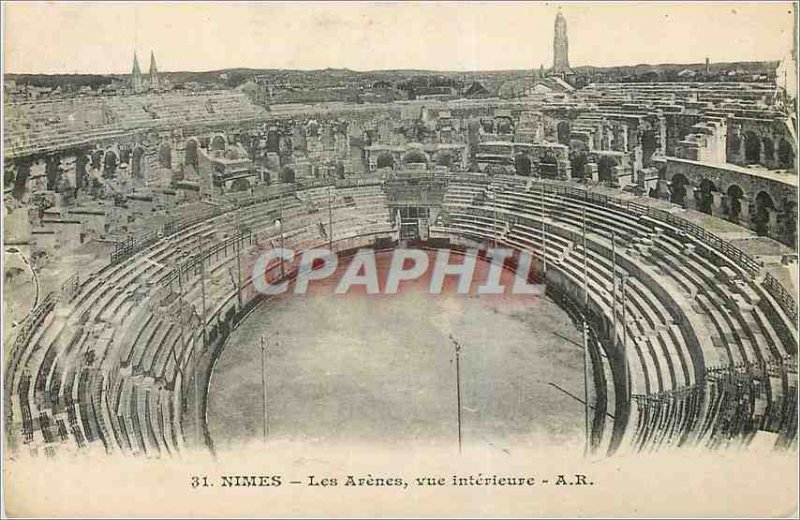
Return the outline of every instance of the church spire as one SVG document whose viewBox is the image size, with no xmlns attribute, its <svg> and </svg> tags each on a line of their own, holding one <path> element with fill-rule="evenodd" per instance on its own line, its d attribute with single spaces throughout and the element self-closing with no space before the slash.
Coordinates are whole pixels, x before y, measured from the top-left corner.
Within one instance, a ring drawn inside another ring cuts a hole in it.
<svg viewBox="0 0 800 520">
<path fill-rule="evenodd" d="M 154 55 L 154 53 L 151 49 L 151 57 L 149 73 L 150 89 L 158 89 L 159 87 L 158 72 Z"/>
<path fill-rule="evenodd" d="M 136 52 L 134 51 L 133 65 L 132 69 L 131 80 L 131 86 L 134 92 L 140 92 L 144 90 L 144 82 L 138 60 Z"/>
</svg>

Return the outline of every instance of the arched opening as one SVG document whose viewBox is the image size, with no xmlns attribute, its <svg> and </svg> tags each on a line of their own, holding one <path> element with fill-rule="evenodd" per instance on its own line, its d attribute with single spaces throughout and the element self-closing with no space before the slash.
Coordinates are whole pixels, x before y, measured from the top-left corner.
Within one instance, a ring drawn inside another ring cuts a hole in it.
<svg viewBox="0 0 800 520">
<path fill-rule="evenodd" d="M 88 174 L 87 169 L 87 165 L 91 159 L 82 153 L 79 153 L 76 157 L 76 181 L 75 188 L 81 190 L 86 184 Z"/>
<path fill-rule="evenodd" d="M 791 248 L 797 248 L 796 238 L 797 240 L 797 206 L 795 200 L 787 200 L 784 206 L 783 233 L 782 241 Z"/>
<path fill-rule="evenodd" d="M 616 159 L 609 157 L 601 157 L 598 161 L 598 180 L 601 182 L 613 182 L 613 169 L 617 164 Z"/>
<path fill-rule="evenodd" d="M 237 192 L 246 191 L 250 189 L 251 185 L 248 179 L 241 178 L 239 179 L 235 179 L 231 184 L 229 191 L 232 192 Z"/>
<path fill-rule="evenodd" d="M 738 134 L 733 131 L 730 131 L 727 136 L 727 155 L 726 162 L 733 162 L 738 156 L 741 145 L 741 139 Z"/>
<path fill-rule="evenodd" d="M 549 154 L 543 156 L 539 164 L 539 168 L 541 177 L 546 178 L 554 179 L 558 177 L 558 165 L 557 161 L 555 157 Z"/>
<path fill-rule="evenodd" d="M 49 190 L 55 190 L 60 171 L 60 157 L 56 156 L 50 156 L 45 161 L 45 172 L 47 188 Z"/>
<path fill-rule="evenodd" d="M 481 120 L 481 125 L 485 133 L 493 134 L 494 133 L 494 121 L 492 120 Z"/>
<path fill-rule="evenodd" d="M 131 152 L 130 148 L 125 147 L 120 149 L 120 162 L 123 164 L 128 164 L 130 160 L 131 154 Z"/>
<path fill-rule="evenodd" d="M 775 210 L 775 206 L 771 196 L 767 192 L 761 191 L 755 196 L 755 211 L 752 219 L 754 231 L 761 236 L 767 236 L 769 231 L 769 216 L 770 210 Z"/>
<path fill-rule="evenodd" d="M 104 154 L 102 150 L 95 150 L 91 155 L 91 167 L 93 170 L 97 170 L 101 169 L 102 165 L 103 157 Z"/>
<path fill-rule="evenodd" d="M 525 176 L 531 176 L 531 160 L 527 155 L 523 154 L 517 154 L 515 157 L 515 171 L 516 175 Z"/>
<path fill-rule="evenodd" d="M 779 164 L 782 169 L 793 169 L 795 165 L 795 154 L 790 143 L 784 139 L 781 139 L 778 149 L 778 156 Z"/>
<path fill-rule="evenodd" d="M 317 122 L 316 121 L 313 121 L 309 122 L 306 128 L 306 133 L 308 137 L 317 137 L 319 134 L 319 126 Z"/>
<path fill-rule="evenodd" d="M 583 179 L 586 175 L 585 168 L 587 161 L 585 153 L 581 152 L 574 152 L 570 154 L 571 174 L 573 178 L 578 179 Z"/>
<path fill-rule="evenodd" d="M 266 147 L 268 153 L 279 153 L 280 149 L 280 137 L 276 129 L 270 129 L 267 134 L 267 140 Z"/>
<path fill-rule="evenodd" d="M 209 146 L 211 151 L 224 151 L 226 147 L 225 139 L 222 135 L 214 135 L 210 142 Z"/>
<path fill-rule="evenodd" d="M 295 183 L 295 171 L 291 167 L 285 166 L 281 171 L 281 182 L 288 183 Z"/>
<path fill-rule="evenodd" d="M 729 187 L 727 191 L 727 205 L 728 209 L 727 213 L 728 219 L 734 222 L 738 222 L 742 207 L 742 200 L 744 196 L 744 191 L 739 186 L 734 184 Z"/>
<path fill-rule="evenodd" d="M 710 181 L 704 178 L 699 185 L 699 192 L 697 198 L 697 207 L 698 211 L 711 215 L 713 206 L 713 193 L 717 191 L 715 185 Z"/>
<path fill-rule="evenodd" d="M 764 160 L 770 162 L 774 161 L 774 144 L 772 140 L 768 137 L 764 137 L 762 140 L 762 144 L 764 151 Z"/>
<path fill-rule="evenodd" d="M 685 198 L 687 187 L 689 183 L 688 179 L 684 176 L 680 174 L 676 174 L 671 178 L 670 201 L 673 203 L 683 206 L 685 205 Z"/>
<path fill-rule="evenodd" d="M 570 139 L 571 131 L 569 123 L 565 121 L 560 121 L 557 126 L 557 142 L 568 146 Z"/>
<path fill-rule="evenodd" d="M 383 152 L 378 155 L 376 163 L 378 169 L 387 168 L 393 168 L 395 164 L 394 158 L 392 154 L 388 152 Z"/>
<path fill-rule="evenodd" d="M 496 128 L 498 134 L 509 134 L 513 133 L 513 127 L 510 119 L 504 117 L 500 118 L 496 121 Z"/>
<path fill-rule="evenodd" d="M 750 131 L 745 134 L 745 162 L 748 164 L 757 164 L 760 160 L 760 150 L 761 142 L 754 132 Z"/>
<path fill-rule="evenodd" d="M 143 148 L 137 146 L 133 151 L 131 157 L 131 172 L 132 176 L 136 178 L 140 178 L 143 176 L 142 159 L 144 152 Z"/>
<path fill-rule="evenodd" d="M 642 155 L 642 163 L 644 167 L 650 167 L 652 156 L 657 147 L 657 142 L 654 130 L 644 131 L 641 137 Z"/>
<path fill-rule="evenodd" d="M 436 155 L 435 161 L 437 166 L 445 167 L 449 169 L 451 168 L 453 162 L 453 158 L 451 152 L 441 152 Z"/>
<path fill-rule="evenodd" d="M 168 143 L 163 143 L 159 149 L 159 165 L 163 168 L 167 169 L 171 169 L 172 163 L 171 148 Z"/>
<path fill-rule="evenodd" d="M 108 150 L 105 154 L 103 160 L 103 176 L 109 178 L 114 176 L 116 172 L 119 163 L 117 155 L 114 151 Z"/>
<path fill-rule="evenodd" d="M 424 153 L 418 150 L 412 150 L 404 155 L 402 159 L 402 164 L 427 164 L 428 160 Z"/>
<path fill-rule="evenodd" d="M 198 166 L 198 143 L 195 139 L 191 139 L 186 142 L 184 157 L 184 165 L 190 165 L 196 169 Z"/>
</svg>

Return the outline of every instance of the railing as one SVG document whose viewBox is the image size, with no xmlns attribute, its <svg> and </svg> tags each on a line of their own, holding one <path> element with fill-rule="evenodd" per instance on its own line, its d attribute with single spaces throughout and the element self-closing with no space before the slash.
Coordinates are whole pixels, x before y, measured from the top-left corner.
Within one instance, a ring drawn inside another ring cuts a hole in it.
<svg viewBox="0 0 800 520">
<path fill-rule="evenodd" d="M 543 186 L 545 192 L 564 195 L 572 198 L 586 200 L 606 205 L 615 205 L 635 214 L 642 215 L 664 222 L 690 235 L 721 253 L 743 268 L 753 279 L 757 277 L 763 265 L 733 245 L 701 227 L 685 219 L 676 216 L 668 212 L 637 203 L 598 193 L 592 193 L 584 189 L 554 184 L 550 181 L 537 180 L 536 184 Z M 765 290 L 773 296 L 792 322 L 796 322 L 798 314 L 797 304 L 789 292 L 772 275 L 767 274 L 763 283 Z M 506 181 L 517 181 L 518 177 L 500 176 L 494 178 L 478 175 L 461 174 L 448 176 L 448 180 L 462 180 L 472 182 L 482 182 L 487 184 L 495 180 Z"/>
<path fill-rule="evenodd" d="M 71 302 L 79 290 L 80 288 L 80 277 L 78 271 L 71 276 L 62 284 L 61 289 L 61 293 L 66 302 Z"/>
<path fill-rule="evenodd" d="M 10 362 L 8 366 L 8 370 L 5 375 L 5 380 L 8 392 L 13 380 L 13 376 L 19 364 L 21 357 L 29 343 L 33 332 L 38 328 L 45 318 L 54 308 L 58 300 L 54 293 L 49 293 L 36 308 L 32 310 L 24 324 L 21 325 L 10 351 Z"/>
<path fill-rule="evenodd" d="M 774 276 L 769 273 L 766 274 L 763 284 L 766 291 L 775 298 L 779 305 L 793 323 L 797 322 L 798 311 L 796 302 L 792 296 Z"/>
</svg>

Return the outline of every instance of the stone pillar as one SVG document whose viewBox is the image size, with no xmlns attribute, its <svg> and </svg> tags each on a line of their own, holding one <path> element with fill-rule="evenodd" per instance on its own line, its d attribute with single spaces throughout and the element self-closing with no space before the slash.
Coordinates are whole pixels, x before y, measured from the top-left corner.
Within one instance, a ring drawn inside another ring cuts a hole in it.
<svg viewBox="0 0 800 520">
<path fill-rule="evenodd" d="M 695 210 L 696 208 L 695 188 L 690 185 L 685 185 L 684 203 L 684 207 L 687 209 Z"/>
<path fill-rule="evenodd" d="M 657 184 L 656 192 L 658 198 L 666 201 L 670 201 L 669 182 L 663 179 L 658 179 Z"/>
<path fill-rule="evenodd" d="M 759 164 L 764 165 L 766 164 L 766 160 L 765 147 L 763 139 L 759 138 Z"/>
<path fill-rule="evenodd" d="M 739 149 L 737 153 L 736 161 L 744 163 L 745 161 L 745 140 L 744 135 L 739 135 Z"/>
<path fill-rule="evenodd" d="M 740 209 L 738 217 L 739 225 L 746 228 L 750 228 L 750 209 L 749 205 L 750 201 L 747 197 L 741 197 L 739 200 L 740 205 Z"/>
<path fill-rule="evenodd" d="M 724 194 L 714 191 L 716 192 L 712 192 L 712 216 L 724 218 L 723 204 L 724 198 Z"/>
<path fill-rule="evenodd" d="M 597 163 L 589 162 L 584 165 L 584 172 L 585 178 L 589 179 L 593 182 L 598 182 L 599 178 L 598 171 L 598 167 Z"/>
</svg>

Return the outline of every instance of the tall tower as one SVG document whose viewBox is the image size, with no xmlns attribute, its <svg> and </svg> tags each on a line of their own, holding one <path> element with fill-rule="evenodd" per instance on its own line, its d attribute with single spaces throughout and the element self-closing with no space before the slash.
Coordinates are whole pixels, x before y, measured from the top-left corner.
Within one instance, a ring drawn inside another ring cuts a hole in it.
<svg viewBox="0 0 800 520">
<path fill-rule="evenodd" d="M 138 93 L 145 90 L 144 79 L 142 76 L 141 71 L 136 53 L 134 52 L 133 66 L 132 70 L 131 79 L 131 86 L 134 92 Z"/>
<path fill-rule="evenodd" d="M 155 59 L 153 51 L 151 49 L 151 57 L 149 73 L 149 77 L 150 89 L 159 89 L 159 84 L 158 73 Z"/>
<path fill-rule="evenodd" d="M 555 19 L 554 30 L 554 55 L 553 72 L 557 74 L 567 73 L 570 70 L 568 58 L 568 41 L 566 20 L 559 9 Z"/>
</svg>

